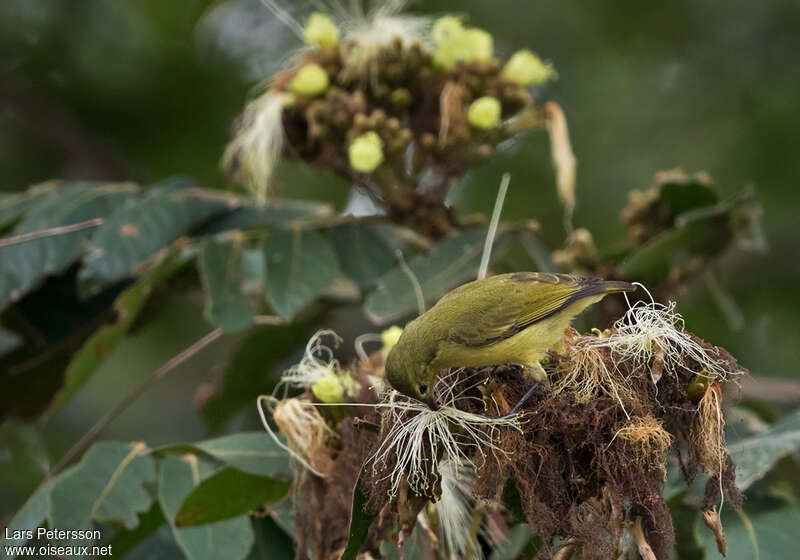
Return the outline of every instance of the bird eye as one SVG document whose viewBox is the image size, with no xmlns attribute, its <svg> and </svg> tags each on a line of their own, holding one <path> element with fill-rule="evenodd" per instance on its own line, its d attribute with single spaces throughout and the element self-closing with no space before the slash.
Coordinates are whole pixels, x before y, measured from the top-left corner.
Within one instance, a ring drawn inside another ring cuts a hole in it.
<svg viewBox="0 0 800 560">
<path fill-rule="evenodd" d="M 425 395 L 427 393 L 428 389 L 427 385 L 423 384 L 420 384 L 418 388 L 421 395 Z"/>
</svg>

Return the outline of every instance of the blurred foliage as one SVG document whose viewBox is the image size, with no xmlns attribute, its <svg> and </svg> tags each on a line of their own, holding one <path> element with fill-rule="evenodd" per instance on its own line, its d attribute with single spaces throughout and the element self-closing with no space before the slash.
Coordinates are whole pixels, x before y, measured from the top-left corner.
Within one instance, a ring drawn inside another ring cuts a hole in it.
<svg viewBox="0 0 800 560">
<path fill-rule="evenodd" d="M 194 442 L 205 432 L 254 428 L 253 396 L 273 389 L 276 373 L 296 359 L 314 328 L 324 324 L 352 339 L 368 329 L 363 314 L 329 310 L 330 304 L 365 302 L 368 317 L 400 321 L 416 312 L 417 301 L 393 252 L 399 247 L 415 255 L 409 262 L 432 300 L 475 272 L 485 229 L 469 231 L 423 254 L 426 242 L 403 228 L 336 218 L 333 209 L 361 212 L 369 203 L 351 194 L 346 183 L 302 164 L 282 164 L 276 179 L 286 200 L 260 210 L 238 197 L 212 191 L 230 188 L 218 165 L 232 122 L 255 83 L 278 68 L 288 51 L 301 44 L 256 1 L 5 0 L 0 9 L 0 233 L 14 235 L 102 216 L 110 217 L 100 230 L 0 249 L 0 381 L 1 518 L 13 527 L 32 527 L 47 519 L 58 527 L 102 522 L 134 530 L 115 532 L 135 558 L 169 546 L 176 557 L 215 558 L 215 548 L 204 548 L 197 528 L 177 528 L 175 518 L 185 501 L 221 473 L 246 471 L 259 489 L 287 478 L 285 472 L 253 472 L 199 444 L 168 448 L 124 464 L 122 484 L 137 498 L 127 501 L 112 493 L 73 524 L 59 516 L 76 514 L 70 500 L 96 491 L 81 473 L 96 463 L 98 472 L 115 471 L 137 444 L 101 443 L 54 483 L 43 486 L 19 509 L 57 458 L 121 395 L 117 373 L 143 375 L 217 325 L 227 332 L 213 358 L 197 360 L 162 387 L 163 394 L 142 402 L 103 435 L 160 444 L 166 437 Z M 656 6 L 633 2 L 469 2 L 431 1 L 411 9 L 435 14 L 457 10 L 493 33 L 500 53 L 531 46 L 561 69 L 559 80 L 536 92 L 538 98 L 558 100 L 566 113 L 578 166 L 576 225 L 590 230 L 599 254 L 621 274 L 663 283 L 663 266 L 652 264 L 693 240 L 711 243 L 713 279 L 695 273 L 674 290 L 691 331 L 732 351 L 756 375 L 796 378 L 796 328 L 800 299 L 794 297 L 800 265 L 792 256 L 800 240 L 795 214 L 800 205 L 800 160 L 792 153 L 800 123 L 797 107 L 800 74 L 787 68 L 800 48 L 800 4 L 782 1 L 717 3 L 680 1 Z M 511 172 L 512 182 L 503 212 L 504 221 L 540 220 L 536 234 L 517 228 L 500 235 L 494 267 L 535 268 L 542 263 L 530 243 L 554 252 L 566 244 L 545 135 L 530 132 L 505 144 L 487 163 L 467 174 L 448 194 L 462 216 L 490 213 L 501 174 Z M 748 434 L 731 449 L 756 465 L 743 519 L 727 511 L 723 516 L 734 557 L 751 558 L 753 523 L 763 557 L 781 557 L 796 546 L 790 527 L 796 526 L 798 490 L 785 482 L 797 473 L 796 413 L 764 434 Z M 656 235 L 634 235 L 619 217 L 629 191 L 652 186 L 654 171 L 676 167 L 706 171 L 715 181 L 690 202 L 661 189 L 658 209 L 641 219 L 661 228 Z M 214 542 L 236 541 L 250 558 L 282 557 L 290 545 L 276 515 L 247 519 L 251 503 L 244 503 L 215 528 Z M 757 234 L 732 228 L 755 196 L 762 205 L 767 252 L 720 251 Z M 693 507 L 674 506 L 679 535 L 694 534 L 697 546 L 686 545 L 687 555 L 714 548 Z M 295 321 L 292 325 L 260 327 L 241 333 L 255 314 L 272 310 Z M 314 282 L 298 284 L 288 267 L 301 239 L 300 262 Z M 5 418 L 38 416 L 56 394 L 47 424 L 18 424 Z M 113 184 L 103 197 L 71 206 L 65 198 Z M 69 182 L 57 190 L 27 188 L 55 177 Z M 760 402 L 750 407 L 769 420 L 782 412 Z M 160 463 L 158 496 L 140 490 L 156 479 L 153 460 Z M 640 240 L 647 251 L 630 256 L 626 238 Z M 176 174 L 188 178 L 146 189 L 139 187 Z M 261 248 L 249 245 L 232 229 L 264 242 Z M 126 224 L 151 236 L 138 243 Z M 185 246 L 186 236 L 204 240 L 202 246 Z M 322 261 L 331 273 L 314 272 Z M 783 457 L 782 469 L 766 473 Z"/>
</svg>

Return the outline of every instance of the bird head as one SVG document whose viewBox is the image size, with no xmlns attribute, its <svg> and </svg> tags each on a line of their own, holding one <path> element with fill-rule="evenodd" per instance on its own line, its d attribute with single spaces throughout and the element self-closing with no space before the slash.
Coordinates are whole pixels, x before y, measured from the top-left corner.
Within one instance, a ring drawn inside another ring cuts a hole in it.
<svg viewBox="0 0 800 560">
<path fill-rule="evenodd" d="M 387 358 L 385 369 L 386 377 L 394 389 L 410 397 L 423 402 L 433 409 L 438 408 L 432 394 L 436 379 L 435 372 L 431 373 L 426 363 L 419 360 L 410 359 L 398 343 L 390 352 Z"/>
</svg>

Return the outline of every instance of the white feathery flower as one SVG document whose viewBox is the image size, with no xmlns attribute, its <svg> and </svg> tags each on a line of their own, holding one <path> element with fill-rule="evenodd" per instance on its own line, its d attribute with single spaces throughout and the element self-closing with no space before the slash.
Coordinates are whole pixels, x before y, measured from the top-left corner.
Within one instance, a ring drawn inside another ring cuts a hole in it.
<svg viewBox="0 0 800 560">
<path fill-rule="evenodd" d="M 283 150 L 285 135 L 282 120 L 282 113 L 284 106 L 292 102 L 293 97 L 289 94 L 267 91 L 245 107 L 238 130 L 226 149 L 223 158 L 224 167 L 232 172 L 235 179 L 243 184 L 252 194 L 259 204 L 265 203 L 268 197 L 271 176 Z"/>
<path fill-rule="evenodd" d="M 495 417 L 463 411 L 455 407 L 456 401 L 476 400 L 484 403 L 479 397 L 467 397 L 465 393 L 482 382 L 481 380 L 457 391 L 457 377 L 461 370 L 457 370 L 439 378 L 433 391 L 440 405 L 435 411 L 425 403 L 411 399 L 397 400 L 400 394 L 395 391 L 389 393 L 387 402 L 375 405 L 380 408 L 389 408 L 392 418 L 391 428 L 376 451 L 369 460 L 375 473 L 387 471 L 380 479 L 391 481 L 390 495 L 397 495 L 402 477 L 406 476 L 410 489 L 420 495 L 431 489 L 438 478 L 433 462 L 439 457 L 459 467 L 472 463 L 471 451 L 485 459 L 488 453 L 506 453 L 494 440 L 493 429 L 499 427 L 511 427 L 519 429 L 518 416 Z"/>
<path fill-rule="evenodd" d="M 666 306 L 655 302 L 647 303 L 639 301 L 631 307 L 614 325 L 609 337 L 599 337 L 586 343 L 587 347 L 604 348 L 609 349 L 613 358 L 619 362 L 632 361 L 634 368 L 650 369 L 652 358 L 657 357 L 663 364 L 663 371 L 674 376 L 680 368 L 687 369 L 683 362 L 688 359 L 697 363 L 709 377 L 724 379 L 739 372 L 730 371 L 727 363 L 704 348 L 685 331 L 683 317 L 675 310 L 676 302 L 669 302 Z"/>
<path fill-rule="evenodd" d="M 474 539 L 471 533 L 473 512 L 475 506 L 474 489 L 476 479 L 473 464 L 467 463 L 459 467 L 450 460 L 446 460 L 439 463 L 439 471 L 441 478 L 441 496 L 435 507 L 438 520 L 438 529 L 440 538 L 445 544 L 449 560 L 458 560 L 466 558 L 470 560 L 478 560 L 483 558 L 481 547 L 475 546 Z"/>
<path fill-rule="evenodd" d="M 417 43 L 424 47 L 430 47 L 431 43 L 430 34 L 432 26 L 432 19 L 428 17 L 407 15 L 402 13 L 407 4 L 407 0 L 390 0 L 384 1 L 374 0 L 365 2 L 353 1 L 345 8 L 340 2 L 334 0 L 329 2 L 332 16 L 343 33 L 344 42 L 355 41 L 366 55 L 389 45 L 398 37 L 405 46 Z"/>
<path fill-rule="evenodd" d="M 317 11 L 329 15 L 341 33 L 340 46 L 346 54 L 346 61 L 348 65 L 356 66 L 366 62 L 379 50 L 392 44 L 395 39 L 399 38 L 405 46 L 417 43 L 426 49 L 432 48 L 431 31 L 433 24 L 431 17 L 402 14 L 408 0 L 354 0 L 344 3 L 339 0 L 317 0 L 314 4 Z M 305 39 L 305 31 L 302 25 L 274 0 L 262 0 L 262 3 L 302 39 Z M 356 43 L 351 48 L 350 43 Z"/>
<path fill-rule="evenodd" d="M 300 362 L 283 372 L 278 386 L 284 385 L 288 387 L 304 389 L 309 387 L 329 375 L 336 374 L 339 369 L 339 363 L 333 356 L 333 352 L 331 348 L 323 344 L 322 339 L 327 336 L 333 337 L 334 347 L 338 346 L 341 339 L 333 330 L 320 330 L 313 335 L 307 343 L 304 355 Z"/>
</svg>

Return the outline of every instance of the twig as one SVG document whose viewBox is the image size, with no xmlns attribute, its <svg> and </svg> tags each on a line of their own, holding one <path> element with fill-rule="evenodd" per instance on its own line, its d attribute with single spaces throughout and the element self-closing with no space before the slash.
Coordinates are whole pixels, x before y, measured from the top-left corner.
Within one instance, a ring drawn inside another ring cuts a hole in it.
<svg viewBox="0 0 800 560">
<path fill-rule="evenodd" d="M 553 557 L 553 560 L 569 560 L 572 556 L 576 549 L 576 545 L 573 539 L 569 539 L 558 551 Z"/>
<path fill-rule="evenodd" d="M 396 256 L 403 271 L 408 277 L 411 283 L 417 300 L 418 310 L 418 314 L 421 315 L 426 312 L 426 307 L 424 295 L 420 284 L 413 271 L 406 262 L 402 252 L 398 249 L 396 252 Z"/>
<path fill-rule="evenodd" d="M 220 338 L 223 333 L 222 329 L 217 328 L 207 334 L 157 368 L 151 375 L 121 399 L 107 412 L 75 443 L 49 472 L 45 480 L 51 479 L 61 472 L 75 458 L 90 445 L 105 428 L 152 386 L 174 369 Z M 281 318 L 270 316 L 256 316 L 252 322 L 256 325 L 276 325 L 281 324 Z"/>
<path fill-rule="evenodd" d="M 754 399 L 764 401 L 775 404 L 794 404 L 800 402 L 800 381 L 793 379 L 783 379 L 766 377 L 759 375 L 751 375 L 749 376 L 743 376 L 741 380 L 741 394 L 742 398 Z"/>
<path fill-rule="evenodd" d="M 628 530 L 632 538 L 636 544 L 639 552 L 643 560 L 657 560 L 657 558 L 647 540 L 646 540 L 642 526 L 642 521 L 641 517 L 637 517 L 633 523 L 629 523 Z"/>
<path fill-rule="evenodd" d="M 0 248 L 42 238 L 66 234 L 75 232 L 99 226 L 103 224 L 103 218 L 94 218 L 85 221 L 67 225 L 54 227 L 27 233 L 21 234 L 0 239 Z"/>
<path fill-rule="evenodd" d="M 487 273 L 493 244 L 495 238 L 504 201 L 511 177 L 509 173 L 505 173 L 501 181 L 486 238 L 482 257 L 477 278 L 479 280 L 484 279 Z"/>
</svg>

